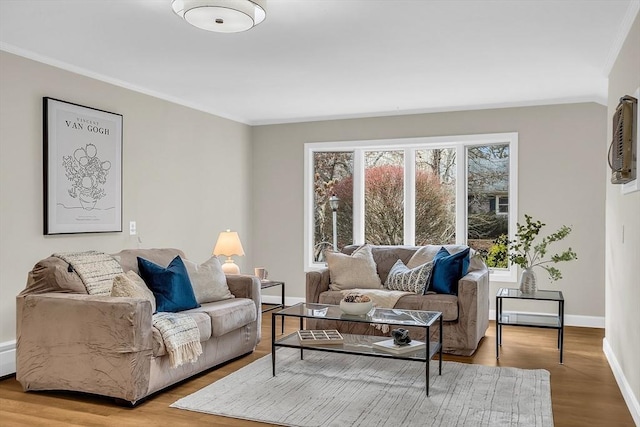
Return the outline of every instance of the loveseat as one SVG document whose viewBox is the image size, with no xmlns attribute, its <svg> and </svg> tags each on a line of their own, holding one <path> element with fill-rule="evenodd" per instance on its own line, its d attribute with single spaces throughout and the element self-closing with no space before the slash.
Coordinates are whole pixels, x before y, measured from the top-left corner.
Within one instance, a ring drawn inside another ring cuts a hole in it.
<svg viewBox="0 0 640 427">
<path fill-rule="evenodd" d="M 470 256 L 465 259 L 465 274 L 457 282 L 456 288 L 450 293 L 437 293 L 427 290 L 426 294 L 421 293 L 412 293 L 400 297 L 392 308 L 443 312 L 443 352 L 468 356 L 475 352 L 488 327 L 489 315 L 489 270 L 479 257 Z M 408 268 L 417 268 L 418 264 L 430 262 L 443 247 L 452 255 L 466 250 L 467 246 L 457 245 L 395 246 L 383 246 L 369 245 L 375 264 L 375 268 L 381 284 L 385 284 L 390 271 L 399 259 Z M 306 272 L 306 303 L 338 304 L 344 296 L 344 290 L 332 290 L 334 280 L 331 276 L 329 267 Z M 307 329 L 336 329 L 345 333 L 376 335 L 387 335 L 389 334 L 365 323 L 309 319 L 306 326 Z M 412 338 L 425 340 L 423 328 L 408 328 Z M 350 255 L 360 247 L 352 245 L 344 248 L 342 253 Z M 436 339 L 439 332 L 437 325 L 432 331 L 432 340 Z"/>
<path fill-rule="evenodd" d="M 37 263 L 29 275 L 26 288 L 17 298 L 17 336 L 16 377 L 25 390 L 68 390 L 108 396 L 132 405 L 151 394 L 205 370 L 253 351 L 260 340 L 261 327 L 260 298 L 260 282 L 255 276 L 237 275 L 225 276 L 230 295 L 224 300 L 202 303 L 200 307 L 180 312 L 194 319 L 197 326 L 202 353 L 195 362 L 173 367 L 159 331 L 152 324 L 152 303 L 142 298 L 89 295 L 82 280 L 69 264 L 60 258 L 52 256 Z M 132 271 L 139 273 L 137 256 L 166 267 L 176 256 L 186 259 L 182 251 L 175 249 L 137 249 L 122 251 L 113 255 L 125 272 Z"/>
</svg>

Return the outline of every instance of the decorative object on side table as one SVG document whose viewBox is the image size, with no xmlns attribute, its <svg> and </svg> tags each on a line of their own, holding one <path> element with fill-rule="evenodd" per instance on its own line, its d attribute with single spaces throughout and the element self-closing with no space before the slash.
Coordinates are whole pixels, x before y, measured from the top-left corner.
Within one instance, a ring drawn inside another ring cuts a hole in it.
<svg viewBox="0 0 640 427">
<path fill-rule="evenodd" d="M 520 291 L 524 294 L 534 294 L 537 290 L 536 275 L 533 267 L 540 267 L 548 272 L 551 281 L 555 281 L 562 278 L 560 270 L 553 266 L 543 265 L 550 263 L 555 263 L 577 259 L 577 255 L 570 247 L 562 253 L 551 256 L 550 259 L 545 259 L 548 245 L 552 243 L 563 239 L 570 234 L 572 228 L 564 225 L 557 231 L 543 238 L 541 242 L 533 244 L 540 231 L 546 224 L 537 221 L 533 221 L 531 216 L 525 215 L 526 224 L 522 225 L 518 222 L 517 226 L 516 239 L 508 242 L 509 253 L 508 257 L 511 263 L 518 265 L 523 269 L 520 279 Z"/>
<path fill-rule="evenodd" d="M 368 296 L 355 293 L 348 293 L 340 302 L 340 308 L 345 314 L 352 315 L 364 315 L 368 313 L 373 308 L 373 303 Z"/>
<path fill-rule="evenodd" d="M 229 228 L 225 231 L 220 233 L 212 254 L 216 256 L 222 255 L 227 257 L 227 258 L 222 266 L 222 269 L 225 274 L 240 274 L 239 267 L 230 256 L 244 256 L 245 254 L 237 232 L 232 232 Z"/>
</svg>

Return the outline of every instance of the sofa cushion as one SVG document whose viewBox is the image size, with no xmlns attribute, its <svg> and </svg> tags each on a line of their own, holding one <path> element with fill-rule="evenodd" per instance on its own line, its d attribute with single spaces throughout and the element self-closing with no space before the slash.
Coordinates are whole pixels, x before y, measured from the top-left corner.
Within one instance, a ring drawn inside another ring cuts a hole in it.
<svg viewBox="0 0 640 427">
<path fill-rule="evenodd" d="M 326 257 L 331 280 L 330 288 L 333 290 L 340 290 L 360 288 L 361 289 L 382 289 L 382 284 L 376 270 L 376 266 L 369 245 L 363 245 L 350 255 L 334 252 L 327 252 Z"/>
<path fill-rule="evenodd" d="M 185 313 L 205 313 L 211 318 L 211 335 L 215 338 L 253 322 L 257 319 L 257 310 L 253 300 L 242 298 L 235 298 L 203 304 L 198 308 L 182 312 Z"/>
<path fill-rule="evenodd" d="M 183 260 L 189 276 L 197 302 L 201 304 L 204 303 L 234 298 L 230 291 L 226 280 L 226 276 L 222 270 L 221 264 L 217 257 L 212 257 L 202 264 L 198 265 L 197 263 L 184 259 Z"/>
<path fill-rule="evenodd" d="M 399 258 L 389 272 L 385 284 L 385 288 L 392 290 L 408 291 L 419 294 L 423 294 L 425 288 L 428 284 L 433 265 L 433 262 L 428 262 L 411 269 L 409 269 Z"/>
<path fill-rule="evenodd" d="M 469 265 L 469 248 L 455 254 L 451 254 L 443 247 L 436 255 L 433 260 L 434 264 L 429 290 L 443 294 L 452 294 L 457 295 L 458 289 L 458 281 L 467 273 Z"/>
<path fill-rule="evenodd" d="M 138 266 L 141 276 L 154 295 L 158 312 L 177 312 L 194 308 L 199 307 L 199 305 L 195 298 L 190 280 L 185 265 L 180 257 L 176 256 L 166 268 L 156 264 L 143 258 L 138 257 Z"/>
<path fill-rule="evenodd" d="M 199 338 L 199 342 L 204 342 L 210 339 L 212 330 L 211 327 L 211 318 L 205 313 L 194 311 L 187 311 L 180 314 L 187 314 L 195 320 L 197 325 L 200 337 Z M 159 330 L 152 326 L 152 336 L 153 340 L 152 344 L 153 346 L 152 353 L 154 357 L 163 356 L 167 354 L 165 345 Z"/>
<path fill-rule="evenodd" d="M 126 249 L 112 255 L 120 264 L 125 273 L 126 271 L 132 270 L 140 275 L 137 258 L 140 257 L 160 265 L 168 265 L 177 255 L 184 259 L 185 255 L 184 252 L 178 249 L 168 248 L 152 248 L 150 249 Z"/>
<path fill-rule="evenodd" d="M 458 319 L 458 297 L 454 295 L 440 294 L 432 294 L 424 295 L 410 294 L 401 297 L 393 307 L 412 310 L 438 311 L 443 313 L 443 321 L 454 321 Z M 329 304 L 338 305 L 343 296 L 342 292 L 329 290 L 320 293 L 318 302 L 321 304 Z"/>
<path fill-rule="evenodd" d="M 144 299 L 150 301 L 152 309 L 152 313 L 156 313 L 156 302 L 155 297 L 151 290 L 146 285 L 143 279 L 130 269 L 126 273 L 117 275 L 113 280 L 113 283 L 111 292 L 111 296 L 120 297 L 130 297 Z"/>
</svg>

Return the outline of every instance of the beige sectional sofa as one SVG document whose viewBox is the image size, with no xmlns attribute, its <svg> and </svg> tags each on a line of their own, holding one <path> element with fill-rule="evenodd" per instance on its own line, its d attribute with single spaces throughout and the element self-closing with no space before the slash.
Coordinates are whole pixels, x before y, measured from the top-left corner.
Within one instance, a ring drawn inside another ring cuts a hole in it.
<svg viewBox="0 0 640 427">
<path fill-rule="evenodd" d="M 426 295 L 414 294 L 402 296 L 392 308 L 433 311 L 443 312 L 443 351 L 448 353 L 467 356 L 475 352 L 488 327 L 489 315 L 489 271 L 485 264 L 477 257 L 472 257 L 467 274 L 459 280 L 457 295 L 430 293 Z M 442 246 L 453 254 L 464 250 L 467 246 L 453 245 L 428 245 L 423 247 L 409 246 L 378 246 L 372 245 L 371 250 L 378 275 L 384 285 L 389 271 L 399 258 L 405 265 L 409 264 L 416 251 L 422 248 L 422 253 L 435 254 Z M 330 290 L 332 280 L 328 267 L 323 269 L 306 273 L 306 303 L 339 304 L 344 294 L 338 290 Z M 306 327 L 310 329 L 336 329 L 348 333 L 378 335 L 389 335 L 365 323 L 341 322 L 322 320 L 308 320 Z M 424 339 L 424 329 L 409 328 L 413 339 Z M 343 252 L 349 254 L 356 250 L 357 246 L 348 246 Z M 432 339 L 437 338 L 438 328 L 432 329 Z"/>
<path fill-rule="evenodd" d="M 26 289 L 17 297 L 17 379 L 25 390 L 68 390 L 108 396 L 132 405 L 151 394 L 205 370 L 253 351 L 260 340 L 261 327 L 260 298 L 260 282 L 255 276 L 235 275 L 226 276 L 228 286 L 234 298 L 202 304 L 199 308 L 182 311 L 197 321 L 202 353 L 193 364 L 189 362 L 173 369 L 158 330 L 152 326 L 152 308 L 148 300 L 134 298 L 88 295 L 80 277 L 61 258 L 49 257 L 37 263 L 30 273 Z M 166 265 L 177 255 L 185 258 L 183 251 L 173 249 L 123 250 L 113 256 L 118 260 L 124 271 L 133 270 L 137 272 L 137 256 L 142 257 L 160 265 Z"/>
</svg>

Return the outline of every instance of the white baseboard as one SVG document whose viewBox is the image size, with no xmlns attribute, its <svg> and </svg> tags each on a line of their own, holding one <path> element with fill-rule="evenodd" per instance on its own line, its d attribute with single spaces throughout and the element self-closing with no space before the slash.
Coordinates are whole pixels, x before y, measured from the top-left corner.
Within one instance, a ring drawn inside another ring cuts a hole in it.
<svg viewBox="0 0 640 427">
<path fill-rule="evenodd" d="M 0 343 L 0 377 L 12 374 L 16 372 L 16 340 Z"/>
<path fill-rule="evenodd" d="M 604 317 L 594 316 L 569 315 L 565 314 L 565 326 L 585 327 L 596 328 L 605 328 L 605 321 Z M 495 320 L 496 315 L 495 310 L 490 310 L 489 315 L 489 320 Z M 544 315 L 554 315 L 549 313 L 539 313 L 529 312 L 529 314 Z M 512 313 L 509 311 L 503 311 L 504 314 Z"/>
<path fill-rule="evenodd" d="M 638 399 L 634 394 L 623 372 L 611 347 L 606 337 L 603 340 L 603 351 L 608 361 L 624 399 L 635 422 L 636 426 L 640 426 L 640 403 Z"/>
</svg>

